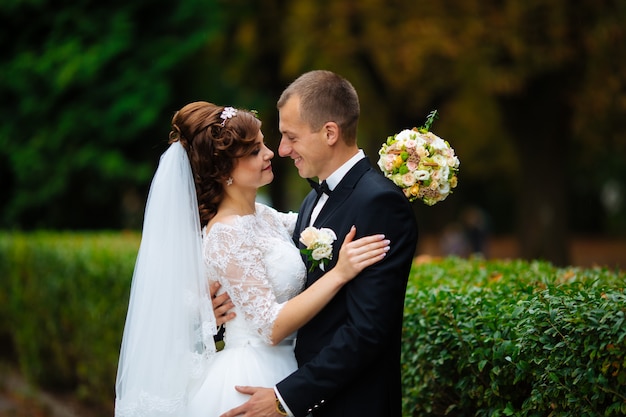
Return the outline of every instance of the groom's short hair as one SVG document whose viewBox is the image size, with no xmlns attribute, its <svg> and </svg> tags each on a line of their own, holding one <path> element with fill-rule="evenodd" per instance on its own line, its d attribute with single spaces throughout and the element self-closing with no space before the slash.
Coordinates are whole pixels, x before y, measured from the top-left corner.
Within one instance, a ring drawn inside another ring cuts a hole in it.
<svg viewBox="0 0 626 417">
<path fill-rule="evenodd" d="M 344 143 L 352 146 L 356 141 L 358 122 L 360 111 L 358 95 L 355 89 L 348 80 L 330 71 L 322 70 L 315 70 L 303 74 L 291 83 L 282 93 L 277 103 L 277 109 L 282 108 L 290 97 L 297 95 L 300 99 L 300 118 L 308 124 L 313 132 L 319 131 L 326 122 L 335 122 L 339 126 Z"/>
</svg>

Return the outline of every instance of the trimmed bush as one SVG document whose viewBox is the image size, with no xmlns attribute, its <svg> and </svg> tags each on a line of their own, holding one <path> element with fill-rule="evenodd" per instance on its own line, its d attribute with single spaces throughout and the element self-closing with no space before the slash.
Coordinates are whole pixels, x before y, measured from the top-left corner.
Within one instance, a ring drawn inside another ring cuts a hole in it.
<svg viewBox="0 0 626 417">
<path fill-rule="evenodd" d="M 111 407 L 121 337 L 125 319 L 133 269 L 140 236 L 134 233 L 116 233 L 78 234 L 41 232 L 32 234 L 9 233 L 0 235 L 0 293 L 4 295 L 0 302 L 0 334 L 8 334 L 13 345 L 13 351 L 24 375 L 31 381 L 44 387 L 71 392 L 84 400 Z"/>
<path fill-rule="evenodd" d="M 626 414 L 626 279 L 623 272 L 600 269 L 555 268 L 544 262 L 464 260 L 454 257 L 415 265 L 410 278 L 406 302 L 402 357 L 403 377 L 403 408 L 405 417 L 440 416 L 617 416 Z M 112 414 L 116 370 L 132 275 L 140 237 L 139 233 L 115 233 L 79 234 L 43 232 L 31 234 L 0 233 L 0 341 L 8 341 L 13 348 L 0 350 L 18 361 L 23 373 L 34 383 L 75 395 L 106 415 Z"/>
<path fill-rule="evenodd" d="M 406 305 L 402 363 L 403 367 L 403 407 L 405 416 L 616 416 L 626 414 L 626 298 L 624 273 L 601 269 L 583 270 L 574 268 L 557 269 L 545 262 L 497 262 L 471 261 L 449 258 L 439 262 L 414 265 Z"/>
</svg>

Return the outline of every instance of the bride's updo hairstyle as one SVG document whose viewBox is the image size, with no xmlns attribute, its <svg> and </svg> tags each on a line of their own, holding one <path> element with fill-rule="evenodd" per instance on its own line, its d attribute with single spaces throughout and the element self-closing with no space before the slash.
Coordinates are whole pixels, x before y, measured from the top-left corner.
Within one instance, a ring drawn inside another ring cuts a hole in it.
<svg viewBox="0 0 626 417">
<path fill-rule="evenodd" d="M 187 152 L 193 173 L 198 202 L 201 226 L 203 227 L 215 216 L 217 209 L 223 198 L 224 187 L 235 166 L 237 159 L 250 155 L 255 148 L 255 143 L 261 124 L 252 112 L 234 109 L 200 101 L 188 104 L 174 114 L 172 121 L 172 130 L 169 136 L 169 143 L 180 141 Z"/>
</svg>

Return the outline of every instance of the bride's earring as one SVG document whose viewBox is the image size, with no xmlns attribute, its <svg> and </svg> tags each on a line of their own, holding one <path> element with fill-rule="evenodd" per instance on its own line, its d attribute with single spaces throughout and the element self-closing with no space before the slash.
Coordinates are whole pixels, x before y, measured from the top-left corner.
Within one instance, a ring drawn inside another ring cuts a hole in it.
<svg viewBox="0 0 626 417">
<path fill-rule="evenodd" d="M 232 185 L 233 181 L 233 179 L 234 178 L 230 177 L 226 180 L 227 187 L 228 186 Z"/>
</svg>

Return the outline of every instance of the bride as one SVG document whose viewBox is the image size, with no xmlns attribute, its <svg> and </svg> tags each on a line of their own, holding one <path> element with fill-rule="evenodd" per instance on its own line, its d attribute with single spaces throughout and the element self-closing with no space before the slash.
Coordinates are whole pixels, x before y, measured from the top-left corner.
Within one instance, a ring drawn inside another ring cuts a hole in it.
<svg viewBox="0 0 626 417">
<path fill-rule="evenodd" d="M 302 291 L 306 274 L 304 261 L 291 238 L 297 215 L 293 213 L 281 213 L 256 201 L 257 189 L 273 180 L 271 163 L 274 153 L 264 145 L 260 122 L 252 112 L 196 101 L 184 107 L 173 116 L 169 148 L 162 156 L 148 196 L 141 244 L 135 267 L 117 374 L 115 412 L 116 417 L 201 417 L 216 417 L 248 399 L 234 390 L 235 385 L 272 386 L 297 368 L 293 350 L 296 331 L 322 309 L 341 287 L 365 268 L 383 259 L 390 243 L 380 234 L 352 241 L 357 231 L 351 230 L 343 243 L 336 266 L 307 290 Z M 219 283 L 234 305 L 235 318 L 225 324 L 224 348 L 218 352 L 214 342 L 217 326 L 209 284 Z"/>
</svg>

